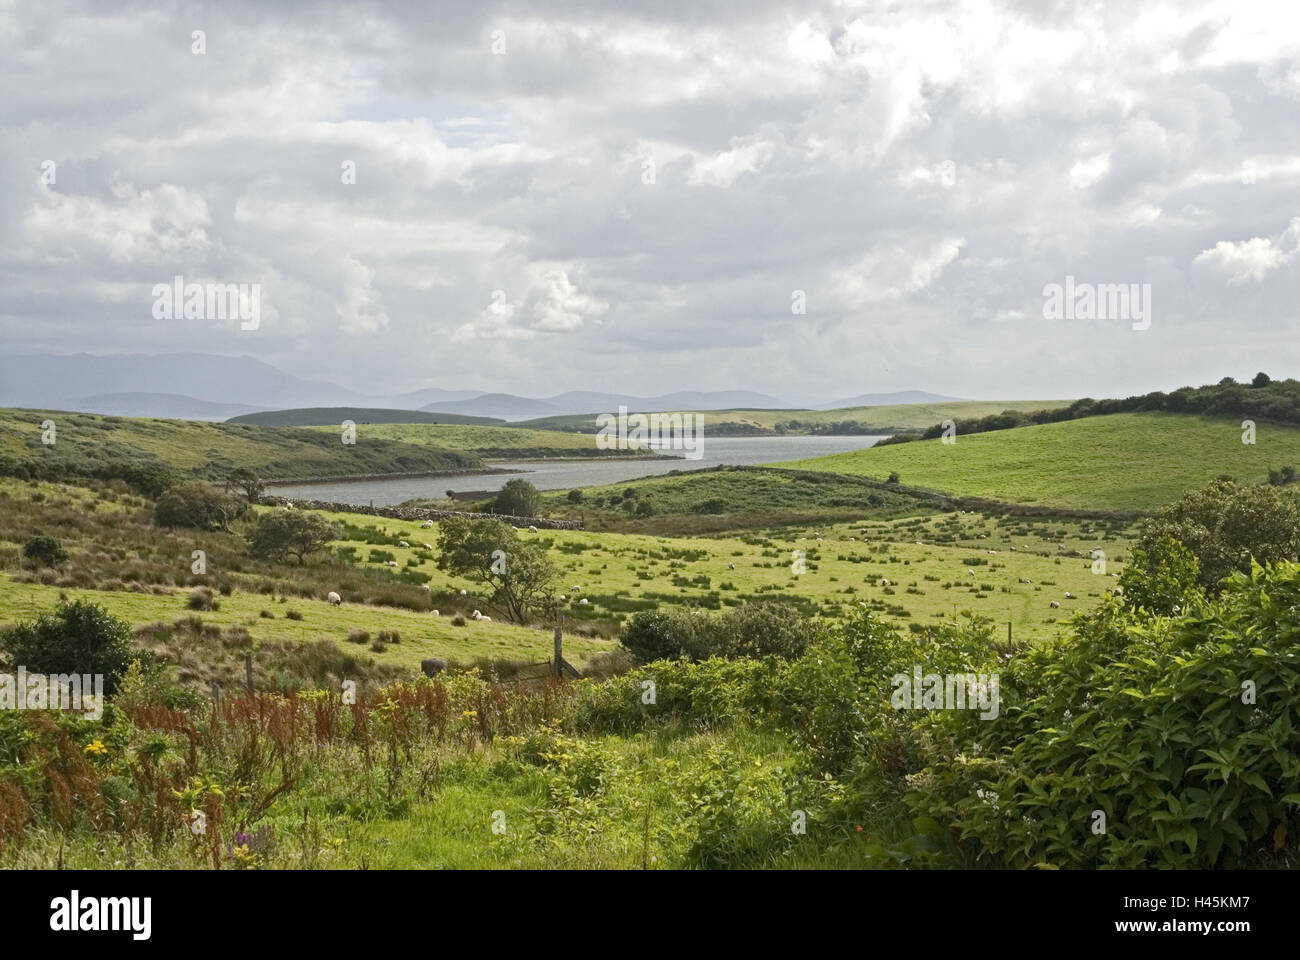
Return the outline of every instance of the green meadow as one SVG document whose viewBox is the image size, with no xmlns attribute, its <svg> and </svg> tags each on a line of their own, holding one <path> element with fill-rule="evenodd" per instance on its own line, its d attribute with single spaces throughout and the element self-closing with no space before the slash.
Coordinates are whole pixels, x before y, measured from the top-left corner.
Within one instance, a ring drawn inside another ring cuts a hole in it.
<svg viewBox="0 0 1300 960">
<path fill-rule="evenodd" d="M 962 436 L 947 445 L 941 439 L 918 441 L 780 464 L 784 467 L 885 479 L 894 471 L 902 484 L 999 501 L 1060 507 L 1152 511 L 1221 475 L 1252 483 L 1264 482 L 1270 469 L 1300 463 L 1300 427 L 1259 423 L 1255 445 L 1243 444 L 1241 420 L 1158 413 L 1104 416 Z"/>
</svg>

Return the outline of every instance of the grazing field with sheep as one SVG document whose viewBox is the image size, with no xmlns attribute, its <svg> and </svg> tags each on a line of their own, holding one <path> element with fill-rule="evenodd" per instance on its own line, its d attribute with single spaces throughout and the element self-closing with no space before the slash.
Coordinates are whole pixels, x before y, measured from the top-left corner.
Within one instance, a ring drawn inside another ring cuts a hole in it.
<svg viewBox="0 0 1300 960">
<path fill-rule="evenodd" d="M 1266 482 L 1270 470 L 1300 465 L 1300 427 L 1258 422 L 1254 444 L 1244 444 L 1240 419 L 1161 413 L 1127 413 L 959 436 L 949 445 L 938 439 L 917 441 L 780 464 L 784 467 L 885 479 L 895 472 L 902 483 L 958 495 L 1036 505 L 1103 510 L 1154 510 L 1224 474 L 1247 483 Z"/>
</svg>

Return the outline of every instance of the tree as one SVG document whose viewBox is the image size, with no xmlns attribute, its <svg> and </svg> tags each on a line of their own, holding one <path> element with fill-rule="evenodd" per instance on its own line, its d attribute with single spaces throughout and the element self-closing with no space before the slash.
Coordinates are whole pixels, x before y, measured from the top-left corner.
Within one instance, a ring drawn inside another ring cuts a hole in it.
<svg viewBox="0 0 1300 960">
<path fill-rule="evenodd" d="M 248 509 L 247 504 L 216 489 L 205 483 L 193 482 L 173 486 L 160 497 L 155 508 L 155 519 L 159 525 L 169 527 L 187 527 L 205 530 L 227 530 L 231 521 L 244 515 Z"/>
<path fill-rule="evenodd" d="M 575 504 L 583 502 L 583 493 L 581 489 L 573 489 L 568 492 L 567 497 L 568 501 Z"/>
<path fill-rule="evenodd" d="M 1192 596 L 1201 592 L 1197 582 L 1200 570 L 1197 559 L 1181 542 L 1166 534 L 1161 534 L 1145 548 L 1139 546 L 1134 549 L 1132 562 L 1123 572 L 1120 577 L 1124 605 L 1132 610 L 1143 609 L 1161 616 L 1172 615 L 1175 606 L 1185 607 Z"/>
<path fill-rule="evenodd" d="M 534 517 L 539 515 L 541 507 L 541 495 L 534 485 L 523 479 L 518 478 L 507 481 L 492 503 L 493 512 L 509 516 Z"/>
<path fill-rule="evenodd" d="M 331 540 L 340 539 L 343 535 L 342 529 L 317 514 L 306 511 L 293 511 L 285 510 L 268 512 L 261 515 L 256 526 L 248 538 L 251 552 L 257 556 L 283 561 L 287 556 L 293 556 L 301 566 L 308 555 L 323 550 Z"/>
<path fill-rule="evenodd" d="M 228 478 L 226 484 L 226 491 L 237 490 L 242 492 L 249 503 L 254 504 L 260 501 L 265 492 L 265 482 L 254 472 L 246 468 L 240 468 L 232 473 Z"/>
<path fill-rule="evenodd" d="M 22 665 L 30 672 L 51 675 L 86 674 L 103 674 L 105 694 L 115 693 L 120 678 L 134 656 L 131 649 L 132 627 L 128 622 L 111 615 L 103 608 L 88 601 L 61 602 L 53 613 L 40 614 L 35 621 L 20 622 L 0 633 L 0 645 L 6 650 L 13 665 Z"/>
<path fill-rule="evenodd" d="M 525 623 L 534 611 L 552 606 L 558 572 L 541 544 L 531 541 L 522 541 L 513 527 L 492 518 L 448 517 L 440 522 L 438 568 L 482 584 L 492 590 L 491 600 L 516 622 Z"/>
<path fill-rule="evenodd" d="M 1149 554 L 1158 550 L 1157 543 L 1162 536 L 1168 535 L 1178 540 L 1195 556 L 1200 568 L 1198 583 L 1208 590 L 1216 589 L 1222 580 L 1235 570 L 1250 574 L 1252 559 L 1260 564 L 1300 559 L 1300 507 L 1294 495 L 1285 488 L 1266 485 L 1241 486 L 1231 481 L 1216 480 L 1200 491 L 1189 493 L 1145 524 L 1138 545 Z"/>
<path fill-rule="evenodd" d="M 26 542 L 23 548 L 23 555 L 28 558 L 44 566 L 55 566 L 67 559 L 67 554 L 58 541 L 50 536 L 41 535 L 33 537 Z"/>
<path fill-rule="evenodd" d="M 1257 373 L 1251 382 L 1251 388 L 1261 388 L 1267 386 L 1271 383 L 1271 377 L 1262 371 Z"/>
</svg>

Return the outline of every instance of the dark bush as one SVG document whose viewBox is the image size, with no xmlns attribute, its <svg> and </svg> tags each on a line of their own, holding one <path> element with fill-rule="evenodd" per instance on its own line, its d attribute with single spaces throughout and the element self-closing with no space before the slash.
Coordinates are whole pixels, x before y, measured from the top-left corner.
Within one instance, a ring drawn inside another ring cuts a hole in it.
<svg viewBox="0 0 1300 960">
<path fill-rule="evenodd" d="M 133 658 L 131 647 L 132 630 L 129 623 L 108 613 L 105 609 L 86 600 L 71 603 L 61 602 L 53 613 L 40 614 L 36 620 L 20 622 L 0 633 L 0 644 L 7 652 L 13 667 L 25 666 L 28 671 L 47 674 L 103 674 L 106 694 L 115 693 L 120 678 Z"/>
<path fill-rule="evenodd" d="M 23 556 L 45 566 L 55 566 L 67 559 L 67 554 L 58 541 L 53 537 L 41 535 L 33 537 L 26 542 L 23 548 Z"/>
</svg>

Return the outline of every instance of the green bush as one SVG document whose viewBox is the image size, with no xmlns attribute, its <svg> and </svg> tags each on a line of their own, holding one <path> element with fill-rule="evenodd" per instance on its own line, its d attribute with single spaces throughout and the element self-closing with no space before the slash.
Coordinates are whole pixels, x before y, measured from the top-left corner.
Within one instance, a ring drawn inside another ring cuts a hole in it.
<svg viewBox="0 0 1300 960">
<path fill-rule="evenodd" d="M 44 566 L 55 566 L 67 559 L 67 553 L 56 539 L 49 536 L 42 535 L 30 538 L 23 547 L 23 556 Z"/>
<path fill-rule="evenodd" d="M 226 530 L 232 521 L 244 515 L 248 508 L 246 502 L 225 494 L 208 484 L 195 482 L 176 485 L 168 489 L 158 500 L 155 510 L 155 520 L 161 526 L 195 528 L 202 530 Z"/>
<path fill-rule="evenodd" d="M 0 633 L 0 645 L 7 653 L 12 667 L 24 666 L 30 672 L 52 675 L 67 674 L 103 674 L 106 693 L 112 694 L 133 656 L 131 649 L 132 630 L 129 623 L 108 613 L 104 608 L 85 600 L 72 603 L 61 602 L 53 613 L 42 614 L 33 621 L 20 622 Z"/>
<path fill-rule="evenodd" d="M 1198 600 L 1179 618 L 1154 617 L 1111 598 L 1075 626 L 1074 635 L 1014 659 L 1002 677 L 1003 712 L 995 724 L 960 716 L 928 724 L 928 768 L 914 777 L 910 803 L 916 812 L 952 828 L 966 859 L 1002 867 L 1248 867 L 1268 864 L 1288 843 L 1294 851 L 1300 776 L 1300 654 L 1300 565 L 1289 563 L 1232 575 L 1222 598 Z"/>
</svg>

